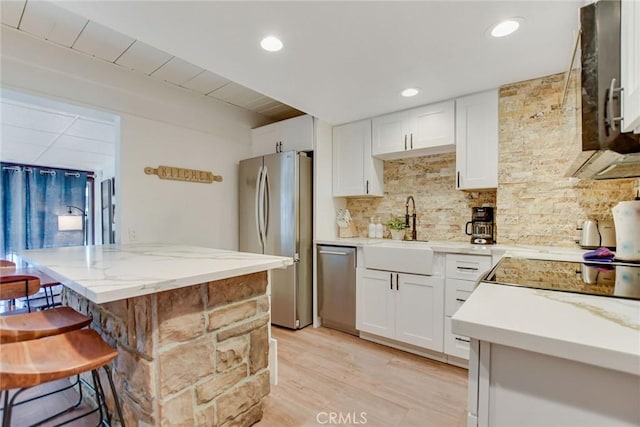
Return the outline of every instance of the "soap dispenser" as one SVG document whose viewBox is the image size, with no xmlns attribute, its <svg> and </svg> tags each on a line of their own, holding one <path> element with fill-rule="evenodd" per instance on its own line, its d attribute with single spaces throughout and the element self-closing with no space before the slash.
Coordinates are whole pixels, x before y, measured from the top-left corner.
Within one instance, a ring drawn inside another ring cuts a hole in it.
<svg viewBox="0 0 640 427">
<path fill-rule="evenodd" d="M 376 234 L 376 238 L 383 238 L 384 230 L 382 225 L 380 222 L 380 218 L 379 216 L 376 224 L 375 227 Z"/>
<path fill-rule="evenodd" d="M 368 234 L 369 238 L 375 238 L 377 237 L 376 232 L 376 226 L 374 223 L 375 216 L 374 218 L 373 216 L 370 218 L 370 222 L 368 226 Z"/>
</svg>

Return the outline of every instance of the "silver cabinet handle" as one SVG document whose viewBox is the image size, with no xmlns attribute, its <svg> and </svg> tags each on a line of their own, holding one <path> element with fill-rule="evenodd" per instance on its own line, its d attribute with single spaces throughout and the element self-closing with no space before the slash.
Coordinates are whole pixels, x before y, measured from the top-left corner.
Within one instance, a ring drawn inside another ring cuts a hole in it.
<svg viewBox="0 0 640 427">
<path fill-rule="evenodd" d="M 457 266 L 456 268 L 460 270 L 471 271 L 478 271 L 478 268 L 474 267 L 469 267 Z"/>
<path fill-rule="evenodd" d="M 457 337 L 455 337 L 455 341 L 456 340 L 461 342 L 470 343 L 470 340 Z"/>
<path fill-rule="evenodd" d="M 342 256 L 346 256 L 350 255 L 350 252 L 342 252 L 323 250 L 319 250 L 318 253 L 323 254 L 338 255 Z"/>
<path fill-rule="evenodd" d="M 608 91 L 607 115 L 605 119 L 605 123 L 609 125 L 614 132 L 617 128 L 615 121 L 622 121 L 622 116 L 614 117 L 613 106 L 613 102 L 614 92 L 620 92 L 624 89 L 620 87 L 618 88 L 615 87 L 616 81 L 613 77 Z"/>
<path fill-rule="evenodd" d="M 411 132 L 410 137 L 410 148 L 413 149 L 413 135 Z"/>
<path fill-rule="evenodd" d="M 390 273 L 390 289 L 393 290 L 393 273 Z"/>
<path fill-rule="evenodd" d="M 400 274 L 396 273 L 396 290 L 399 291 L 399 275 Z"/>
<path fill-rule="evenodd" d="M 464 299 L 456 298 L 456 301 L 464 303 L 466 300 Z"/>
<path fill-rule="evenodd" d="M 404 138 L 404 150 L 407 150 L 407 136 L 405 133 Z"/>
</svg>

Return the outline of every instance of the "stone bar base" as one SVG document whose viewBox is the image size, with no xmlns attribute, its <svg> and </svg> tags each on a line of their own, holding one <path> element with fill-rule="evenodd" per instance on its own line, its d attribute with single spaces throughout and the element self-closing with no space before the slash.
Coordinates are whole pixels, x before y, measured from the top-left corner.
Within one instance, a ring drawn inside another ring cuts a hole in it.
<svg viewBox="0 0 640 427">
<path fill-rule="evenodd" d="M 262 418 L 262 400 L 270 391 L 268 364 L 269 349 L 268 340 L 269 300 L 267 294 L 267 271 L 99 305 L 95 304 L 65 287 L 64 302 L 79 311 L 93 316 L 92 328 L 96 329 L 109 344 L 117 348 L 119 354 L 114 363 L 115 382 L 123 406 L 126 424 L 130 426 L 250 426 Z"/>
</svg>

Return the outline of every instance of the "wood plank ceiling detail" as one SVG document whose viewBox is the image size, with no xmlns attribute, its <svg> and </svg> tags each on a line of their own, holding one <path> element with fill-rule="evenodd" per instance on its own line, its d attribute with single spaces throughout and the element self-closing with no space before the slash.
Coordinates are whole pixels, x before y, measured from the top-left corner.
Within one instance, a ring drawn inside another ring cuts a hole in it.
<svg viewBox="0 0 640 427">
<path fill-rule="evenodd" d="M 302 112 L 202 68 L 160 50 L 75 14 L 46 1 L 1 1 L 1 23 L 65 47 L 172 84 L 266 116 L 275 121 L 283 120 L 303 114 Z"/>
</svg>

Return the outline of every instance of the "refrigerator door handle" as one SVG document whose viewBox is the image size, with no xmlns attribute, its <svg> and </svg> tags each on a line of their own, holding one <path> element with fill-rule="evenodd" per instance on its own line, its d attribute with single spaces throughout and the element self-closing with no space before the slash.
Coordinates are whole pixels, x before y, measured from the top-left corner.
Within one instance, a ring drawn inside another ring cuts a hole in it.
<svg viewBox="0 0 640 427">
<path fill-rule="evenodd" d="M 264 242 L 262 228 L 262 223 L 261 219 L 262 215 L 263 197 L 262 185 L 263 171 L 263 167 L 261 166 L 258 171 L 256 183 L 255 204 L 255 214 L 256 230 L 260 244 L 264 249 Z"/>
<path fill-rule="evenodd" d="M 266 242 L 267 235 L 268 231 L 269 219 L 270 198 L 269 189 L 268 169 L 265 165 L 263 168 L 263 190 L 262 188 L 263 196 L 263 200 L 262 204 L 263 208 L 262 225 L 263 241 Z"/>
</svg>

